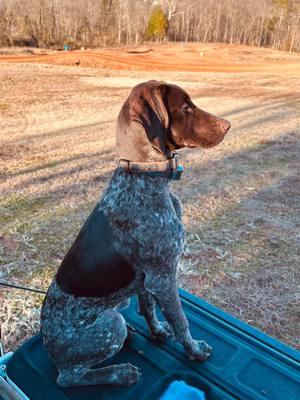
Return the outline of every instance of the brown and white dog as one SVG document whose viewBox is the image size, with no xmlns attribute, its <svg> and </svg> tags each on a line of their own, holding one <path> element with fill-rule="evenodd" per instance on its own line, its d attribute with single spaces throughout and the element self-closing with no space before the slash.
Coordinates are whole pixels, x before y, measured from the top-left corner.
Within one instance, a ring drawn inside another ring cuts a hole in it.
<svg viewBox="0 0 300 400">
<path fill-rule="evenodd" d="M 170 190 L 170 180 L 179 174 L 173 151 L 183 148 L 212 147 L 220 143 L 230 128 L 230 122 L 206 112 L 195 106 L 186 92 L 178 86 L 156 81 L 149 81 L 135 86 L 121 109 L 117 124 L 117 150 L 120 160 L 106 191 L 85 223 L 63 261 L 51 284 L 42 307 L 41 328 L 44 344 L 59 371 L 57 382 L 59 386 L 68 386 L 101 384 L 130 385 L 136 382 L 139 376 L 138 368 L 129 363 L 96 368 L 91 368 L 110 358 L 120 350 L 130 331 L 118 309 L 127 305 L 131 295 L 138 295 L 139 313 L 144 316 L 152 338 L 158 340 L 166 340 L 171 336 L 181 343 L 188 357 L 200 361 L 206 360 L 211 353 L 211 347 L 203 341 L 192 339 L 188 323 L 181 306 L 176 279 L 176 268 L 184 243 L 184 230 L 181 220 L 182 211 L 180 201 Z M 165 316 L 166 322 L 158 321 L 155 310 L 156 302 Z"/>
</svg>

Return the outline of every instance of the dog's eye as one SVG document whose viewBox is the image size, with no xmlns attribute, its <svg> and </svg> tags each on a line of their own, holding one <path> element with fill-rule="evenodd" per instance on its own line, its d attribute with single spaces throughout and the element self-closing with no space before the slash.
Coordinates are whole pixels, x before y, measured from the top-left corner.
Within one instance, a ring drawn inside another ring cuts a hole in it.
<svg viewBox="0 0 300 400">
<path fill-rule="evenodd" d="M 189 113 L 193 111 L 192 107 L 188 104 L 186 103 L 181 107 L 181 111 L 186 112 L 184 113 Z"/>
</svg>

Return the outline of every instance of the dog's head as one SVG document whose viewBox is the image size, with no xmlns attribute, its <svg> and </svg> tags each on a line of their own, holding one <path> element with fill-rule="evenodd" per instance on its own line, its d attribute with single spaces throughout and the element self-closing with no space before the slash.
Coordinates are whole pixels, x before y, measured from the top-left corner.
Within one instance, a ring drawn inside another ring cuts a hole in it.
<svg viewBox="0 0 300 400">
<path fill-rule="evenodd" d="M 151 80 L 134 87 L 119 114 L 117 126 L 117 150 L 120 157 L 133 161 L 156 161 L 166 157 L 174 150 L 186 147 L 191 148 L 199 147 L 208 148 L 215 146 L 221 142 L 231 126 L 228 121 L 208 113 L 195 106 L 187 93 L 179 86 Z"/>
</svg>

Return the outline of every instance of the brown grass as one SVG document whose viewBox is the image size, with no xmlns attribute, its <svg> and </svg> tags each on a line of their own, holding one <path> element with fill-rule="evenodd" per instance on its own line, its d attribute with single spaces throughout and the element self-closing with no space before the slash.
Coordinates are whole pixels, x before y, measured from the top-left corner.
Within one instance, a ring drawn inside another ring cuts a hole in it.
<svg viewBox="0 0 300 400">
<path fill-rule="evenodd" d="M 225 73 L 159 72 L 117 71 L 105 69 L 33 64 L 2 64 L 1 68 L 0 141 L 0 278 L 46 289 L 66 251 L 74 239 L 80 227 L 105 187 L 115 166 L 114 125 L 119 108 L 133 85 L 143 80 L 155 78 L 177 83 L 185 88 L 202 108 L 229 119 L 233 127 L 225 142 L 210 151 L 183 150 L 180 157 L 186 169 L 182 181 L 172 186 L 184 203 L 184 221 L 187 232 L 187 245 L 179 267 L 179 279 L 183 287 L 292 346 L 299 347 L 297 329 L 299 296 L 297 292 L 299 255 L 299 214 L 300 194 L 298 177 L 300 146 L 299 138 L 300 114 L 299 76 L 296 70 L 282 71 L 276 70 L 229 74 Z M 39 309 L 43 296 L 0 288 L 0 308 L 1 339 L 7 349 L 14 348 L 27 337 L 38 330 Z M 262 64 L 269 52 L 262 50 Z M 234 50 L 223 48 L 234 58 Z"/>
</svg>

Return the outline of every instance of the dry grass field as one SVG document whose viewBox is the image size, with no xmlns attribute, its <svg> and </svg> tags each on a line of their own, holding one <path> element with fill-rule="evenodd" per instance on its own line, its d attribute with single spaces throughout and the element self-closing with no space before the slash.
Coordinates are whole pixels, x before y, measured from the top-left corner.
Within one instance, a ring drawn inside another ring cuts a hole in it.
<svg viewBox="0 0 300 400">
<path fill-rule="evenodd" d="M 23 54 L 5 54 L 0 57 L 0 279 L 46 289 L 61 260 L 105 187 L 116 164 L 114 130 L 117 114 L 131 87 L 144 80 L 157 79 L 175 83 L 186 89 L 199 107 L 231 120 L 232 128 L 224 142 L 212 150 L 181 150 L 181 160 L 186 169 L 181 181 L 171 185 L 183 202 L 187 241 L 178 272 L 181 286 L 254 326 L 292 346 L 299 347 L 299 323 L 300 165 L 300 56 L 266 49 L 255 49 L 240 46 L 179 44 L 154 46 L 144 49 L 114 49 L 65 53 L 53 52 L 45 55 Z M 0 288 L 0 311 L 1 339 L 6 349 L 14 349 L 20 342 L 38 330 L 39 310 L 43 295 Z"/>
</svg>

